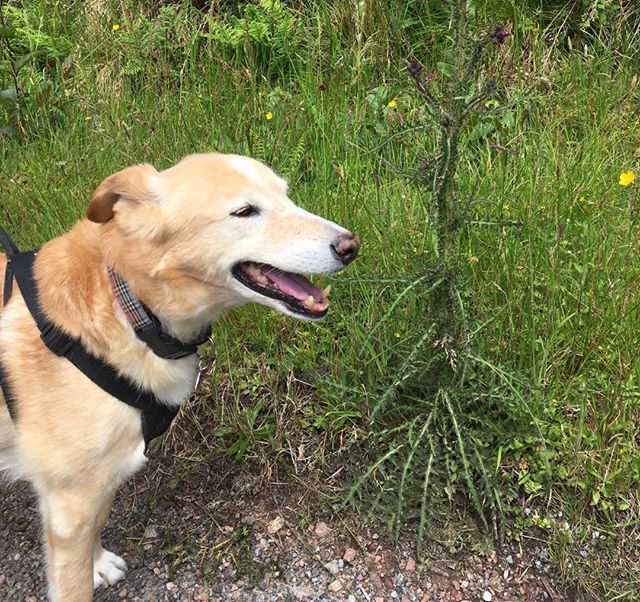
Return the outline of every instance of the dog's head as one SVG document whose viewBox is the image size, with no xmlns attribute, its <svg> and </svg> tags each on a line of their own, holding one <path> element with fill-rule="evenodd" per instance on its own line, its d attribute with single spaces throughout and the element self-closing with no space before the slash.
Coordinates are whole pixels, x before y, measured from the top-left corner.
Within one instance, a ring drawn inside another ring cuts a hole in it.
<svg viewBox="0 0 640 602">
<path fill-rule="evenodd" d="M 89 220 L 107 225 L 107 237 L 111 242 L 111 261 L 116 269 L 131 263 L 131 248 L 158 284 L 184 287 L 204 305 L 210 303 L 218 309 L 254 301 L 299 318 L 316 319 L 325 316 L 329 304 L 327 291 L 318 290 L 303 274 L 329 274 L 341 270 L 355 258 L 361 245 L 359 239 L 346 229 L 297 207 L 288 197 L 286 182 L 265 165 L 247 157 L 211 153 L 189 156 L 172 168 L 159 172 L 149 165 L 136 165 L 108 177 L 95 192 L 87 211 Z M 113 249 L 130 249 L 124 254 Z"/>
</svg>

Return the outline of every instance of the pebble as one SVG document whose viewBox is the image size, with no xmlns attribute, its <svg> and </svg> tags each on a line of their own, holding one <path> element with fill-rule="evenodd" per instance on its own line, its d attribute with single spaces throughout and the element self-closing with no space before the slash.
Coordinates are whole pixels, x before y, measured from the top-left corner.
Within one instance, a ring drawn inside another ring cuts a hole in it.
<svg viewBox="0 0 640 602">
<path fill-rule="evenodd" d="M 328 587 L 329 591 L 333 592 L 335 593 L 340 591 L 343 589 L 343 585 L 341 581 L 337 579 L 330 583 Z"/>
<path fill-rule="evenodd" d="M 348 562 L 351 563 L 356 558 L 357 554 L 357 550 L 353 549 L 355 548 L 347 547 L 349 548 L 346 548 L 343 555 L 343 559 Z"/>
<path fill-rule="evenodd" d="M 487 591 L 484 591 L 482 595 L 482 597 L 483 601 L 487 602 L 491 602 L 492 600 L 492 596 L 491 592 Z"/>
<path fill-rule="evenodd" d="M 159 536 L 159 532 L 157 526 L 154 524 L 149 524 L 145 529 L 143 537 L 144 540 L 157 539 Z"/>
<path fill-rule="evenodd" d="M 330 532 L 331 531 L 330 529 L 325 522 L 318 522 L 315 527 L 314 532 L 317 537 L 322 538 L 326 537 Z"/>
<path fill-rule="evenodd" d="M 338 560 L 333 560 L 323 565 L 325 568 L 331 575 L 335 576 L 338 575 L 340 571 L 339 562 Z"/>
<path fill-rule="evenodd" d="M 267 530 L 270 534 L 274 534 L 278 532 L 285 524 L 285 520 L 282 516 L 278 516 L 270 522 L 268 526 L 267 525 Z"/>
</svg>

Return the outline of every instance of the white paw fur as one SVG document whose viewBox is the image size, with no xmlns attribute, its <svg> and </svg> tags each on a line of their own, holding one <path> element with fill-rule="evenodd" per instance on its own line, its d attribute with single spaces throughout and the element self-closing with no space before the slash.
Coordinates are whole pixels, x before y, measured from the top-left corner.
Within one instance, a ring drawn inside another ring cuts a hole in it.
<svg viewBox="0 0 640 602">
<path fill-rule="evenodd" d="M 121 580 L 125 578 L 127 569 L 126 563 L 122 558 L 102 547 L 100 551 L 94 558 L 93 575 L 94 589 L 103 586 L 113 585 Z"/>
</svg>

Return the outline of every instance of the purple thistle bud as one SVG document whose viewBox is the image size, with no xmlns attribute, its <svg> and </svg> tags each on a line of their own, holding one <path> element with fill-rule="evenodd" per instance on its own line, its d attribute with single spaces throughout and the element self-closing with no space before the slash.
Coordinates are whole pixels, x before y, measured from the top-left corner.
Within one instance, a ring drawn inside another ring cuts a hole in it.
<svg viewBox="0 0 640 602">
<path fill-rule="evenodd" d="M 412 59 L 407 66 L 407 70 L 409 74 L 413 77 L 418 76 L 424 68 L 422 64 L 416 59 Z"/>
<path fill-rule="evenodd" d="M 502 45 L 507 37 L 512 34 L 504 28 L 501 24 L 497 24 L 494 30 L 491 34 L 491 39 L 494 44 Z"/>
</svg>

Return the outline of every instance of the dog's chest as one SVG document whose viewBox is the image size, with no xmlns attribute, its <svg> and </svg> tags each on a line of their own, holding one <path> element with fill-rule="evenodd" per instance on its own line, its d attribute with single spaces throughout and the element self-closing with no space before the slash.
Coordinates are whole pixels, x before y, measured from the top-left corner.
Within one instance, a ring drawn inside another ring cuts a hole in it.
<svg viewBox="0 0 640 602">
<path fill-rule="evenodd" d="M 152 391 L 160 401 L 170 406 L 176 406 L 181 404 L 191 395 L 195 388 L 199 371 L 199 360 L 196 354 L 173 360 L 160 358 L 148 349 L 141 353 L 130 354 L 128 360 L 124 360 L 119 366 L 123 373 L 141 388 Z"/>
</svg>

